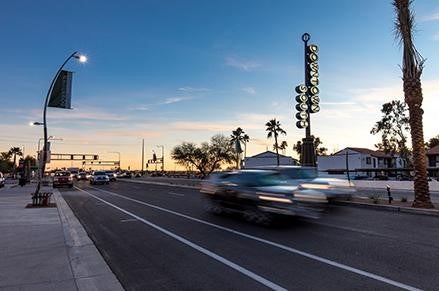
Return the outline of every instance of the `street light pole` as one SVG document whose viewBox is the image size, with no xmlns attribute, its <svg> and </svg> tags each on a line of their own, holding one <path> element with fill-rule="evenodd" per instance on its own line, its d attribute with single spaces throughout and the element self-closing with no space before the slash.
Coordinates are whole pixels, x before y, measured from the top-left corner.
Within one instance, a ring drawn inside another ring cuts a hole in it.
<svg viewBox="0 0 439 291">
<path fill-rule="evenodd" d="M 164 172 L 164 145 L 157 145 L 158 149 L 159 148 L 161 147 L 162 151 L 162 172 Z"/>
<path fill-rule="evenodd" d="M 76 58 L 80 60 L 80 62 L 84 62 L 86 61 L 86 57 L 81 55 L 79 55 L 77 51 L 76 51 L 66 58 L 66 59 L 59 68 L 54 77 L 50 85 L 45 99 L 43 111 L 43 122 L 42 122 L 44 129 L 43 128 L 44 134 L 44 138 L 43 157 L 41 170 L 41 180 L 44 175 L 47 158 L 48 138 L 47 123 L 46 116 L 49 99 L 50 96 L 53 89 L 54 84 L 61 72 L 64 67 L 71 58 Z M 36 188 L 35 195 L 38 194 L 41 186 L 41 181 L 39 181 Z"/>
<path fill-rule="evenodd" d="M 112 151 L 114 152 L 108 152 L 110 153 L 114 153 L 118 154 L 118 158 L 119 168 L 121 168 L 121 163 L 120 165 L 121 161 L 121 153 L 116 151 Z"/>
</svg>

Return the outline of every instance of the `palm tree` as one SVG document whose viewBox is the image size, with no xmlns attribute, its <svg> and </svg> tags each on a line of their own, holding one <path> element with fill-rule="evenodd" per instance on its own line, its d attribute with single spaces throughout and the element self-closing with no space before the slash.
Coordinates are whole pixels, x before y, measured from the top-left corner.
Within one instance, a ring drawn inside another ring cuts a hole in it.
<svg viewBox="0 0 439 291">
<path fill-rule="evenodd" d="M 232 131 L 232 135 L 230 137 L 230 144 L 235 145 L 236 155 L 236 167 L 238 170 L 239 166 L 239 156 L 242 151 L 240 144 L 242 142 L 244 142 L 244 148 L 245 146 L 244 153 L 244 159 L 246 155 L 246 144 L 250 139 L 248 135 L 241 129 L 243 128 L 238 127 L 237 129 Z"/>
<path fill-rule="evenodd" d="M 285 154 L 285 151 L 288 146 L 288 145 L 286 141 L 282 141 L 280 145 L 279 144 L 278 149 L 282 150 L 282 153 Z M 273 145 L 273 149 L 275 149 L 275 145 Z"/>
<path fill-rule="evenodd" d="M 16 170 L 16 156 L 23 156 L 23 154 L 20 148 L 18 147 L 13 147 L 9 150 L 9 154 L 12 156 L 13 154 L 13 174 L 15 178 Z"/>
<path fill-rule="evenodd" d="M 279 156 L 278 149 L 279 151 L 278 141 L 278 137 L 280 134 L 285 135 L 286 135 L 286 132 L 280 126 L 280 122 L 275 119 L 273 119 L 266 123 L 267 138 L 271 138 L 274 137 L 275 141 L 274 148 L 276 149 L 277 159 L 277 166 L 279 166 Z"/>
<path fill-rule="evenodd" d="M 395 23 L 396 27 L 395 31 L 403 48 L 403 59 L 402 66 L 404 95 L 409 111 L 409 120 L 413 151 L 413 163 L 415 175 L 414 180 L 414 189 L 415 195 L 412 207 L 433 208 L 430 198 L 426 164 L 426 154 L 424 145 L 423 126 L 423 118 L 422 120 L 423 111 L 421 107 L 423 99 L 421 81 L 421 76 L 424 65 L 424 59 L 416 49 L 412 39 L 414 20 L 414 16 L 410 8 L 411 0 L 394 0 L 393 5 L 395 9 L 396 17 Z"/>
</svg>

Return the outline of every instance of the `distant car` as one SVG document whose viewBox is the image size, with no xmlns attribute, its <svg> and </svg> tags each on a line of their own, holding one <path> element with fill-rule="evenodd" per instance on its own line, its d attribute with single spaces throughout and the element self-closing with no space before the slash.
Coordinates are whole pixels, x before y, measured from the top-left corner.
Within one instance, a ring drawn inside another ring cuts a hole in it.
<svg viewBox="0 0 439 291">
<path fill-rule="evenodd" d="M 105 171 L 94 171 L 90 178 L 90 184 L 94 185 L 95 184 L 109 184 L 110 179 L 109 178 Z"/>
<path fill-rule="evenodd" d="M 87 173 L 85 172 L 79 172 L 76 177 L 77 180 L 79 181 L 83 180 L 87 181 L 88 180 Z"/>
<path fill-rule="evenodd" d="M 53 177 L 53 188 L 56 188 L 62 186 L 67 186 L 71 188 L 73 187 L 73 179 L 70 172 L 68 171 L 56 171 Z"/>
<path fill-rule="evenodd" d="M 111 182 L 112 181 L 116 181 L 117 180 L 116 176 L 117 177 L 115 172 L 113 171 L 105 171 L 108 176 Z"/>
<path fill-rule="evenodd" d="M 5 178 L 2 172 L 0 172 L 0 188 L 5 186 Z"/>
<path fill-rule="evenodd" d="M 77 179 L 78 177 L 79 171 L 75 170 L 71 170 L 73 171 L 68 171 L 71 173 L 71 177 L 74 179 Z"/>
<path fill-rule="evenodd" d="M 238 212 L 247 220 L 266 225 L 271 223 L 274 218 L 280 216 L 299 216 L 313 218 L 318 218 L 326 207 L 327 199 L 323 193 L 301 193 L 296 195 L 297 186 L 291 185 L 288 178 L 278 172 L 269 170 L 240 170 L 242 171 L 225 172 L 212 175 L 205 181 L 202 184 L 200 191 L 207 200 L 207 209 L 212 212 L 216 213 L 229 212 Z"/>
<path fill-rule="evenodd" d="M 133 175 L 132 174 L 131 172 L 127 171 L 128 172 L 123 172 L 118 175 L 117 177 L 120 178 L 129 178 L 131 179 Z"/>
</svg>

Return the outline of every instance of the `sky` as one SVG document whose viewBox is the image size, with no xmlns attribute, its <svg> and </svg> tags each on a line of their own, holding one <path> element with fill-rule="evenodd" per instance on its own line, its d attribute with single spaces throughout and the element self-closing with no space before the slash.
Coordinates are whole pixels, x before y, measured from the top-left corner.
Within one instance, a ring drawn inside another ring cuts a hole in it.
<svg viewBox="0 0 439 291">
<path fill-rule="evenodd" d="M 288 134 L 280 139 L 289 143 L 285 154 L 295 156 L 292 145 L 305 136 L 305 130 L 295 128 L 295 86 L 304 82 L 304 67 L 302 34 L 306 32 L 311 35 L 310 43 L 319 46 L 319 61 L 321 112 L 311 115 L 311 133 L 320 138 L 331 153 L 349 146 L 373 148 L 380 139 L 369 132 L 379 118 L 382 104 L 395 99 L 403 100 L 401 73 L 402 50 L 394 35 L 394 12 L 390 0 L 280 1 L 257 0 L 253 1 L 168 1 L 164 0 L 138 1 L 73 1 L 3 1 L 0 11 L 0 152 L 15 146 L 23 147 L 26 154 L 35 155 L 39 138 L 43 135 L 42 127 L 30 127 L 29 122 L 42 120 L 43 103 L 50 81 L 65 58 L 75 51 L 86 54 L 89 62 L 81 64 L 72 59 L 65 68 L 74 72 L 72 110 L 49 108 L 47 112 L 49 135 L 58 138 L 52 142 L 52 153 L 98 154 L 101 160 L 117 160 L 120 155 L 123 168 L 140 169 L 142 138 L 145 142 L 145 159 L 151 159 L 153 150 L 161 154 L 160 144 L 164 146 L 166 170 L 180 169 L 169 158 L 172 148 L 184 141 L 200 143 L 219 133 L 229 136 L 234 129 L 240 127 L 252 138 L 247 146 L 247 157 L 273 148 L 273 141 L 266 138 L 265 122 L 276 117 Z M 424 135 L 426 140 L 439 134 L 436 114 L 439 102 L 439 2 L 435 0 L 415 0 L 413 6 L 416 22 L 415 45 L 426 61 L 422 79 L 424 99 Z M 52 162 L 48 167 L 80 165 L 76 162 Z"/>
</svg>

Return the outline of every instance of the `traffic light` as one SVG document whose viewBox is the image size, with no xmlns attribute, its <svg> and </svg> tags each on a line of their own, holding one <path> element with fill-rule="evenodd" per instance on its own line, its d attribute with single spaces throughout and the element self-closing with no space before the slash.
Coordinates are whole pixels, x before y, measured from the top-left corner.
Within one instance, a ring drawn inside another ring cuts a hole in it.
<svg viewBox="0 0 439 291">
<path fill-rule="evenodd" d="M 307 77 L 308 95 L 310 99 L 308 103 L 310 107 L 308 113 L 316 113 L 320 111 L 320 108 L 319 104 L 320 102 L 318 84 L 319 86 L 319 75 L 318 68 L 319 70 L 318 61 L 318 47 L 312 44 L 307 46 L 306 50 L 307 72 Z"/>
<path fill-rule="evenodd" d="M 307 86 L 302 84 L 296 87 L 295 90 L 298 94 L 295 98 L 295 99 L 297 103 L 295 108 L 299 112 L 295 115 L 298 120 L 295 125 L 299 128 L 304 128 L 308 127 L 308 101 L 307 90 L 308 92 Z"/>
</svg>

